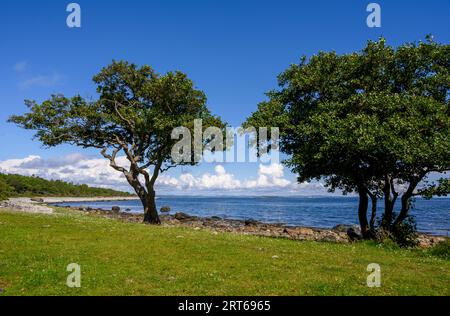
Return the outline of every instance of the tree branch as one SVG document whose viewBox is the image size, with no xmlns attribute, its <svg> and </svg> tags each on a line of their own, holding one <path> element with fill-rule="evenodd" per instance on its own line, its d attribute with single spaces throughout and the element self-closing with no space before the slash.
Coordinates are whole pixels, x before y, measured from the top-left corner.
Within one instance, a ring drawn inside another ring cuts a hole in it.
<svg viewBox="0 0 450 316">
<path fill-rule="evenodd" d="M 114 109 L 116 113 L 122 121 L 124 121 L 132 131 L 134 134 L 135 130 L 135 125 L 132 121 L 128 119 L 119 112 L 118 106 L 119 104 L 122 108 L 123 107 L 125 106 L 121 103 L 115 100 L 106 99 L 102 99 L 102 101 L 105 101 L 110 102 L 114 104 Z"/>
<path fill-rule="evenodd" d="M 122 167 L 117 165 L 115 159 L 117 154 L 120 150 L 120 148 L 115 148 L 112 153 L 113 154 L 109 155 L 106 153 L 107 149 L 107 147 L 104 147 L 101 151 L 102 156 L 104 157 L 110 161 L 110 166 L 116 170 L 124 173 L 128 171 L 126 169 Z"/>
</svg>

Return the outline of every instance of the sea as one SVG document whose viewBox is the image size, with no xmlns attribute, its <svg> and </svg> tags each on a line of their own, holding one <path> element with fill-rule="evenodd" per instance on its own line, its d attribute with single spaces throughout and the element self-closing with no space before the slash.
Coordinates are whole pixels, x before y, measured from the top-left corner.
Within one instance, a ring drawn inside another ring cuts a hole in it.
<svg viewBox="0 0 450 316">
<path fill-rule="evenodd" d="M 345 224 L 350 225 L 358 223 L 357 211 L 358 203 L 358 197 L 338 196 L 284 197 L 258 196 L 172 196 L 166 195 L 157 197 L 156 203 L 159 210 L 163 205 L 171 208 L 170 215 L 180 211 L 191 215 L 205 217 L 217 216 L 227 219 L 251 219 L 268 223 L 280 223 L 290 226 L 300 226 L 322 228 L 331 228 L 338 224 Z M 450 236 L 450 198 L 435 198 L 428 200 L 417 198 L 414 203 L 410 213 L 415 219 L 419 231 L 439 235 Z M 143 209 L 139 200 L 122 201 L 82 202 L 58 203 L 59 206 L 88 207 L 109 210 L 114 206 L 119 206 L 121 210 L 136 213 L 142 213 Z M 383 201 L 380 201 L 378 213 L 381 214 Z M 370 204 L 368 212 L 370 213 Z"/>
</svg>

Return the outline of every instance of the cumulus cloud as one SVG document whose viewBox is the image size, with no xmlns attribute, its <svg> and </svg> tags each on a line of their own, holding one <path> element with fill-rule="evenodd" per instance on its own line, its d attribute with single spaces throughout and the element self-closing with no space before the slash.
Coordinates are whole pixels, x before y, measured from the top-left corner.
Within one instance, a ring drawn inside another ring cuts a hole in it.
<svg viewBox="0 0 450 316">
<path fill-rule="evenodd" d="M 48 179 L 68 181 L 80 184 L 87 184 L 93 186 L 114 188 L 124 190 L 128 190 L 128 186 L 123 176 L 118 172 L 116 172 L 109 167 L 108 161 L 102 158 L 98 158 L 76 154 L 72 154 L 65 156 L 56 158 L 44 159 L 39 156 L 32 155 L 22 159 L 13 159 L 0 161 L 0 172 L 20 174 L 28 176 L 33 175 Z M 126 166 L 126 159 L 123 157 L 118 157 L 118 161 Z"/>
<path fill-rule="evenodd" d="M 187 172 L 178 175 L 162 174 L 158 179 L 156 185 L 158 191 L 162 193 L 195 194 L 209 193 L 232 194 L 271 194 L 275 195 L 298 194 L 322 194 L 326 191 L 321 183 L 296 183 L 285 178 L 283 165 L 276 163 L 268 165 L 260 164 L 255 176 L 245 179 L 239 179 L 232 173 L 227 172 L 223 165 L 216 165 L 213 172 L 206 172 L 197 176 Z M 111 188 L 130 191 L 130 188 L 122 174 L 112 169 L 106 159 L 78 154 L 73 154 L 61 157 L 44 159 L 39 156 L 32 155 L 22 159 L 13 159 L 0 161 L 0 172 L 7 173 L 15 173 L 29 176 L 34 175 L 49 179 L 56 179 L 94 186 Z M 117 158 L 118 165 L 128 166 L 126 158 L 122 156 Z"/>
<path fill-rule="evenodd" d="M 190 173 L 184 173 L 178 177 L 167 175 L 161 175 L 156 184 L 163 188 L 175 188 L 180 191 L 197 193 L 200 191 L 204 192 L 209 191 L 224 194 L 228 193 L 245 194 L 269 194 L 278 195 L 301 194 L 323 194 L 327 192 L 322 183 L 318 182 L 312 183 L 298 183 L 290 181 L 284 177 L 284 167 L 280 164 L 274 163 L 270 165 L 260 164 L 256 176 L 248 179 L 237 179 L 235 175 L 227 172 L 222 165 L 217 165 L 213 173 L 205 173 L 199 176 L 195 176 Z"/>
</svg>

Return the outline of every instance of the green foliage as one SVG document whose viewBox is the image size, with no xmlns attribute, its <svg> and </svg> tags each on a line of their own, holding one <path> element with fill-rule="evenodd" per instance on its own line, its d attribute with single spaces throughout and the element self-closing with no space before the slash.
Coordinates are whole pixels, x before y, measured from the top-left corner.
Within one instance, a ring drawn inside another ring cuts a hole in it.
<svg viewBox="0 0 450 316">
<path fill-rule="evenodd" d="M 350 191 L 354 190 L 355 173 L 368 181 L 386 173 L 393 172 L 402 180 L 407 181 L 412 174 L 425 168 L 443 171 L 450 168 L 450 122 L 447 96 L 450 85 L 450 46 L 430 42 L 417 44 L 406 44 L 396 49 L 389 47 L 382 38 L 379 42 L 369 42 L 363 52 L 340 56 L 333 52 L 316 54 L 308 60 L 304 57 L 299 64 L 293 65 L 278 77 L 281 90 L 268 92 L 269 100 L 260 104 L 257 111 L 246 121 L 245 126 L 279 126 L 281 130 L 281 149 L 291 156 L 286 162 L 299 177 L 299 182 L 324 177 L 342 176 L 338 180 L 329 182 L 330 187 L 341 187 Z"/>
<path fill-rule="evenodd" d="M 447 241 L 443 241 L 438 244 L 429 250 L 429 253 L 434 256 L 445 259 L 450 260 L 450 239 L 445 240 Z"/>
<path fill-rule="evenodd" d="M 426 199 L 430 199 L 434 196 L 440 196 L 438 197 L 446 196 L 450 194 L 450 179 L 448 178 L 439 178 L 437 182 L 432 184 L 424 189 L 419 191 L 419 194 L 425 198 Z"/>
<path fill-rule="evenodd" d="M 165 163 L 171 164 L 171 148 L 179 139 L 171 139 L 171 133 L 174 128 L 182 126 L 189 128 L 194 136 L 193 125 L 195 119 L 202 119 L 204 129 L 212 125 L 223 129 L 226 125 L 216 116 L 212 115 L 206 107 L 206 97 L 203 91 L 196 89 L 193 82 L 183 73 L 178 71 L 159 76 L 149 65 L 140 67 L 125 61 L 114 61 L 92 78 L 99 94 L 99 100 L 89 102 L 78 95 L 71 98 L 60 95 L 53 95 L 41 104 L 27 99 L 26 104 L 31 111 L 23 115 L 12 115 L 9 120 L 24 128 L 36 131 L 35 137 L 47 146 L 54 146 L 65 143 L 86 147 L 118 149 L 124 153 L 135 169 L 140 171 L 150 166 L 159 166 Z"/>
<path fill-rule="evenodd" d="M 400 247 L 406 247 L 404 248 L 414 247 L 418 245 L 418 238 L 416 222 L 413 216 L 408 215 L 404 220 L 400 222 L 393 225 L 392 233 L 393 239 Z"/>
<path fill-rule="evenodd" d="M 131 196 L 130 193 L 104 188 L 98 188 L 90 187 L 84 184 L 78 185 L 57 180 L 47 180 L 37 177 L 31 177 L 14 174 L 0 174 L 0 200 L 10 197 L 14 197 L 25 196 L 29 197 L 34 196 L 63 196 L 78 197 L 101 196 Z"/>
<path fill-rule="evenodd" d="M 415 248 L 418 244 L 418 240 L 417 227 L 416 222 L 414 216 L 408 215 L 403 221 L 396 223 L 395 220 L 396 214 L 394 213 L 390 223 L 386 223 L 385 213 L 382 217 L 378 223 L 377 227 L 375 230 L 376 234 L 375 235 L 378 242 L 384 245 L 388 245 L 394 243 L 398 246 L 404 248 Z M 386 230 L 386 227 L 391 227 L 391 230 Z"/>
<path fill-rule="evenodd" d="M 433 42 L 428 38 L 428 42 L 408 43 L 396 48 L 388 46 L 383 38 L 376 42 L 370 41 L 361 52 L 344 55 L 321 52 L 309 59 L 305 57 L 297 64 L 291 66 L 279 76 L 279 89 L 268 93 L 269 100 L 260 104 L 257 111 L 248 118 L 244 126 L 280 126 L 280 149 L 289 156 L 285 162 L 298 177 L 299 182 L 323 178 L 330 190 L 340 189 L 345 193 L 357 191 L 361 194 L 385 195 L 391 194 L 395 184 L 402 184 L 408 188 L 403 196 L 401 218 L 407 213 L 409 200 L 413 197 L 416 187 L 431 172 L 444 172 L 450 169 L 450 112 L 449 108 L 450 74 L 450 45 L 443 45 Z M 444 185 L 423 192 L 429 195 L 442 194 Z"/>
<path fill-rule="evenodd" d="M 14 190 L 5 180 L 2 174 L 0 174 L 0 201 L 8 199 L 13 193 Z"/>
<path fill-rule="evenodd" d="M 34 101 L 25 101 L 30 111 L 22 115 L 14 115 L 8 120 L 23 128 L 35 131 L 35 137 L 45 145 L 50 147 L 65 143 L 76 145 L 85 148 L 98 148 L 103 156 L 109 160 L 111 167 L 123 174 L 130 185 L 143 202 L 145 221 L 156 224 L 160 222 L 156 209 L 154 185 L 160 173 L 179 165 L 196 165 L 200 160 L 198 156 L 211 141 L 200 136 L 190 138 L 194 144 L 186 155 L 190 159 L 174 159 L 172 149 L 179 139 L 173 139 L 172 134 L 175 128 L 184 127 L 191 135 L 195 135 L 194 124 L 195 119 L 201 119 L 203 131 L 209 127 L 217 127 L 221 133 L 225 133 L 226 124 L 218 117 L 211 114 L 206 105 L 206 96 L 203 91 L 197 89 L 187 75 L 178 71 L 159 75 L 148 65 L 140 67 L 125 61 L 113 62 L 93 77 L 99 96 L 98 100 L 85 100 L 79 95 L 69 98 L 62 95 L 54 95 L 40 104 Z M 124 155 L 128 161 L 127 165 L 119 165 L 116 159 L 118 154 Z M 188 137 L 186 131 L 183 136 Z"/>
</svg>

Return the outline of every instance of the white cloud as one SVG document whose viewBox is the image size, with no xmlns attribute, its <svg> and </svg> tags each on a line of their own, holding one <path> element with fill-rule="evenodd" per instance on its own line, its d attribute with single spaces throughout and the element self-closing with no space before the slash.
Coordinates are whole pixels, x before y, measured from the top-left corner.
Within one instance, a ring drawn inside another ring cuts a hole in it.
<svg viewBox="0 0 450 316">
<path fill-rule="evenodd" d="M 54 73 L 50 75 L 38 75 L 34 77 L 25 80 L 20 83 L 20 87 L 23 88 L 28 88 L 36 86 L 37 87 L 52 87 L 57 85 L 61 83 L 63 79 L 63 76 L 57 73 Z"/>
<path fill-rule="evenodd" d="M 29 64 L 25 61 L 21 61 L 17 63 L 14 66 L 14 70 L 17 72 L 21 72 L 25 71 L 28 65 Z"/>
<path fill-rule="evenodd" d="M 278 195 L 301 194 L 322 194 L 326 191 L 321 183 L 300 183 L 292 182 L 284 177 L 284 167 L 280 164 L 274 163 L 270 165 L 260 165 L 255 176 L 247 179 L 238 179 L 233 173 L 228 173 L 223 165 L 216 165 L 213 173 L 206 172 L 200 175 L 194 175 L 190 173 L 183 173 L 178 176 L 167 174 L 161 174 L 156 183 L 157 191 L 162 193 L 197 194 L 219 193 L 224 194 L 269 194 Z M 111 168 L 106 159 L 78 154 L 72 154 L 63 157 L 44 159 L 39 156 L 32 155 L 22 159 L 13 159 L 0 161 L 0 172 L 9 173 L 15 173 L 29 176 L 34 175 L 49 179 L 56 179 L 94 186 L 112 188 L 130 191 L 131 189 L 121 173 Z M 128 166 L 126 158 L 122 156 L 117 158 L 118 165 Z"/>
<path fill-rule="evenodd" d="M 169 175 L 163 175 L 158 179 L 157 184 L 162 188 L 175 188 L 186 193 L 190 192 L 194 193 L 211 191 L 222 194 L 228 193 L 245 194 L 271 194 L 278 195 L 301 194 L 322 194 L 326 193 L 324 186 L 320 182 L 310 183 L 300 183 L 292 182 L 284 178 L 284 167 L 280 164 L 274 163 L 268 166 L 260 164 L 256 177 L 247 179 L 237 179 L 234 174 L 228 173 L 222 165 L 215 166 L 215 173 L 205 173 L 197 177 L 189 173 L 184 173 L 178 177 L 174 177 Z"/>
<path fill-rule="evenodd" d="M 262 175 L 266 175 L 276 177 L 278 178 L 283 177 L 283 167 L 282 165 L 277 163 L 273 163 L 273 164 L 267 166 L 263 165 L 260 165 L 259 173 Z"/>
<path fill-rule="evenodd" d="M 116 188 L 123 190 L 129 190 L 128 186 L 121 173 L 115 171 L 109 166 L 108 161 L 102 158 L 89 157 L 78 154 L 74 154 L 56 158 L 44 159 L 39 156 L 32 155 L 22 159 L 13 159 L 0 161 L 0 172 L 7 173 L 15 173 L 30 176 L 34 175 L 48 179 L 61 180 L 80 184 L 84 183 L 92 186 Z M 123 157 L 118 157 L 118 161 L 126 166 L 126 159 Z"/>
</svg>

